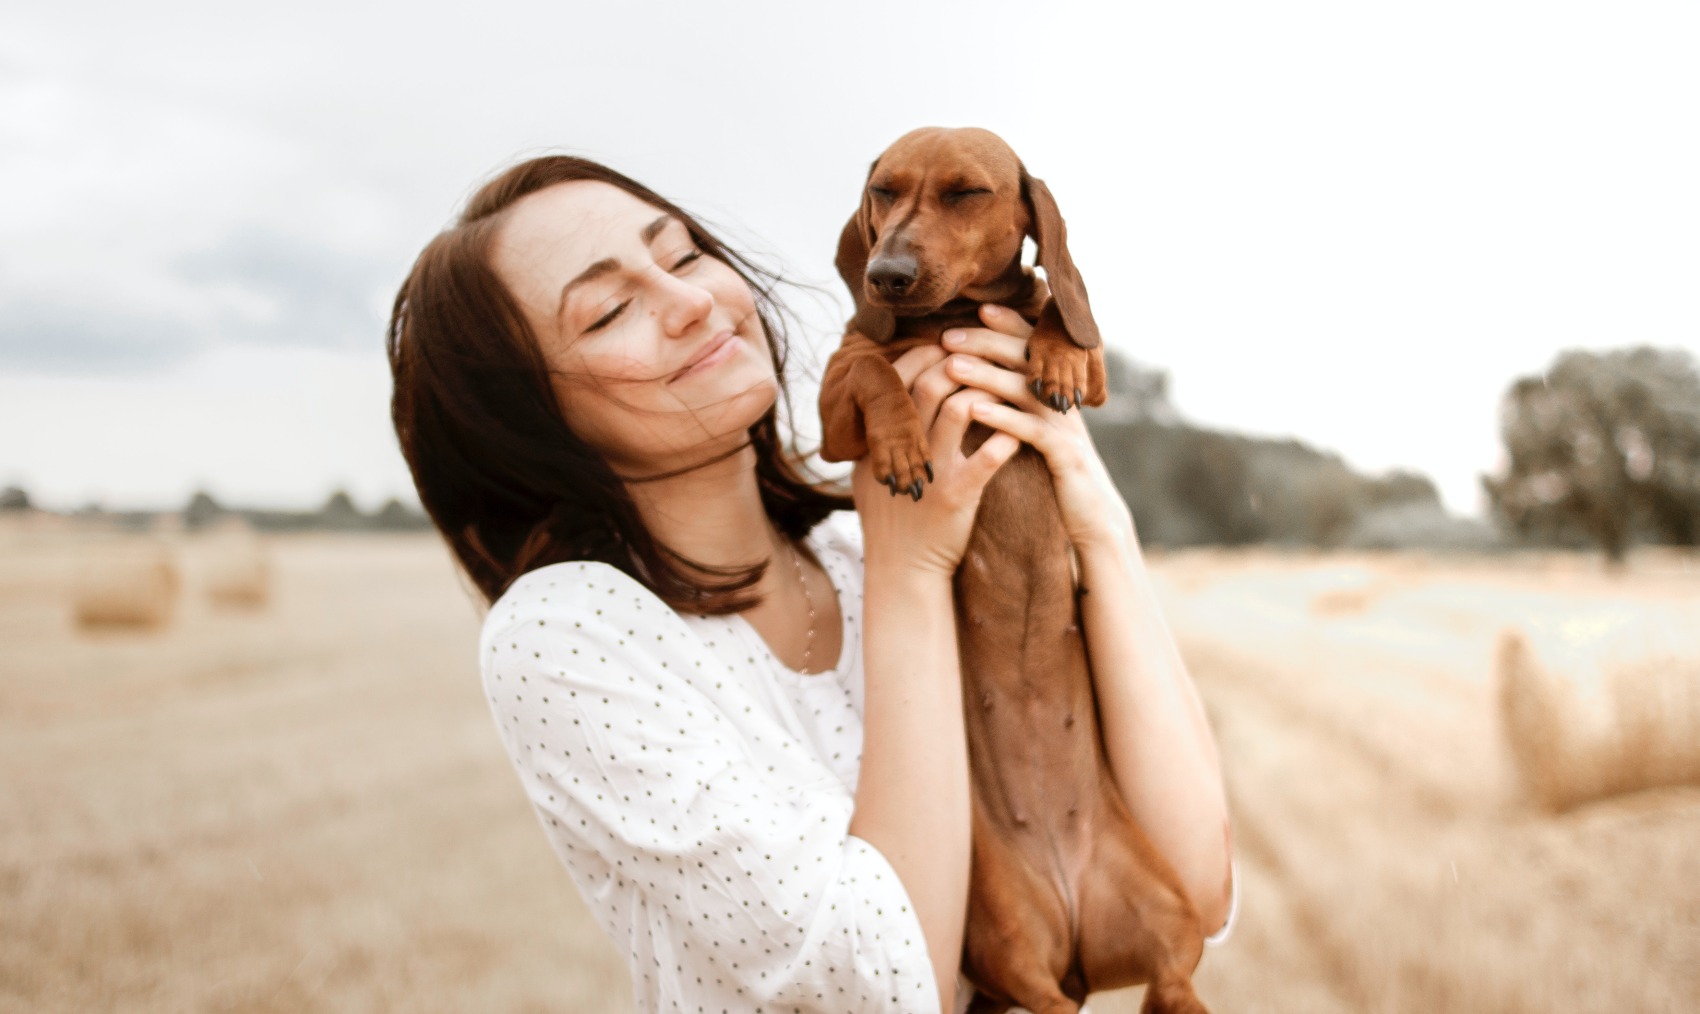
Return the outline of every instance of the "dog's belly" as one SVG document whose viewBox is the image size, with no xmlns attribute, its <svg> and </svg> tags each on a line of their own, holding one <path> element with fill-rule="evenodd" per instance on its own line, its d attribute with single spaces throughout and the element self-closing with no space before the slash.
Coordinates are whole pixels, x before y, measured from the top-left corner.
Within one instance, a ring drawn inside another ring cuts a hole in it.
<svg viewBox="0 0 1700 1014">
<path fill-rule="evenodd" d="M 1039 453 L 1025 446 L 987 485 L 963 561 L 955 579 L 968 740 L 976 801 L 986 819 L 1042 880 L 1054 886 L 1072 924 L 1080 880 L 1092 857 L 1093 836 L 1104 831 L 1103 794 L 1109 775 L 1103 756 L 1094 697 L 1076 600 L 1071 554 L 1047 465 Z"/>
</svg>

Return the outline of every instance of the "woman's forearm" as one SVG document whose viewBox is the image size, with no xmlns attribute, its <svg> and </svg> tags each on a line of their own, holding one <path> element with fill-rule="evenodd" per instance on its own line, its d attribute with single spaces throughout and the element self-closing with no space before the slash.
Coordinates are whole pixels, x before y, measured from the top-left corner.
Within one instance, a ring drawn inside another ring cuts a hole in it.
<svg viewBox="0 0 1700 1014">
<path fill-rule="evenodd" d="M 899 875 L 917 911 L 936 976 L 943 1011 L 952 1011 L 966 915 L 970 846 L 970 788 L 950 576 L 870 559 L 865 570 L 863 637 L 865 679 L 864 744 L 850 832 L 876 846 Z"/>
<path fill-rule="evenodd" d="M 1229 827 L 1218 753 L 1204 709 L 1164 617 L 1131 524 L 1124 532 L 1076 545 L 1085 593 L 1080 601 L 1107 752 L 1117 783 L 1136 820 L 1180 876 L 1209 933 L 1226 919 L 1229 901 Z"/>
</svg>

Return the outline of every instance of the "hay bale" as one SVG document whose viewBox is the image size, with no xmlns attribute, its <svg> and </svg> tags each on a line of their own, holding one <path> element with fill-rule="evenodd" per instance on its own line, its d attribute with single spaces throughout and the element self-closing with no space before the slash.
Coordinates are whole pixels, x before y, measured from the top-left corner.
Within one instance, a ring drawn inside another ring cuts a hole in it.
<svg viewBox="0 0 1700 1014">
<path fill-rule="evenodd" d="M 1374 586 L 1363 586 L 1328 589 L 1318 593 L 1309 601 L 1309 613 L 1319 617 L 1340 617 L 1357 615 L 1365 612 L 1377 596 L 1380 589 Z"/>
<path fill-rule="evenodd" d="M 204 588 L 209 598 L 216 603 L 247 608 L 262 608 L 269 602 L 272 588 L 272 567 L 264 545 L 250 528 L 243 526 L 221 526 L 219 530 L 205 537 L 202 549 Z"/>
<path fill-rule="evenodd" d="M 168 625 L 174 617 L 182 583 L 179 569 L 169 546 L 153 540 L 102 541 L 87 548 L 71 586 L 76 622 L 84 628 L 113 627 L 159 628 Z"/>
<path fill-rule="evenodd" d="M 1585 801 L 1650 787 L 1700 782 L 1700 638 L 1679 615 L 1626 609 L 1501 630 L 1496 648 L 1495 669 L 1501 727 L 1515 767 L 1525 788 L 1545 806 L 1561 810 Z"/>
</svg>

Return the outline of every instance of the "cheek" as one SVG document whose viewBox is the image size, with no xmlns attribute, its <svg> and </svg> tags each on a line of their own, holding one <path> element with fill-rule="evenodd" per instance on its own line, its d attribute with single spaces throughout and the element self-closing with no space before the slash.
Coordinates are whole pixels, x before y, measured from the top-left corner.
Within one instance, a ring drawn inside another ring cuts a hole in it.
<svg viewBox="0 0 1700 1014">
<path fill-rule="evenodd" d="M 656 364 L 641 362 L 628 355 L 582 355 L 560 365 L 551 380 L 559 410 L 568 427 L 579 437 L 604 454 L 618 458 L 627 450 L 625 443 L 643 420 L 650 420 L 672 405 L 656 395 L 661 387 Z"/>
<path fill-rule="evenodd" d="M 714 261 L 703 270 L 710 273 L 704 283 L 715 299 L 733 319 L 734 323 L 741 321 L 755 311 L 754 295 L 747 284 L 729 267 Z"/>
</svg>

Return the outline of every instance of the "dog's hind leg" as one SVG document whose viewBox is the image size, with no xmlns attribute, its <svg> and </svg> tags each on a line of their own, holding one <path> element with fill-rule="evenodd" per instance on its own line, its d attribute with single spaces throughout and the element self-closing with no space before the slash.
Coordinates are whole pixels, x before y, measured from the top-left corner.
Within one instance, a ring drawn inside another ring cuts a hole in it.
<svg viewBox="0 0 1700 1014">
<path fill-rule="evenodd" d="M 998 836 L 986 813 L 984 799 L 975 798 L 971 874 L 962 968 L 977 990 L 972 1011 L 1004 1011 L 1014 1004 L 1036 1014 L 1077 1014 L 1078 1002 L 1067 997 L 1060 984 L 1073 962 L 1071 920 L 1064 901 L 1054 885 L 1027 862 L 1022 851 Z"/>
<path fill-rule="evenodd" d="M 1079 957 L 1089 990 L 1098 991 L 1148 983 L 1144 1014 L 1208 1014 L 1191 986 L 1191 975 L 1202 956 L 1204 933 L 1178 876 L 1116 797 L 1106 799 L 1104 824 L 1094 842 L 1092 877 L 1083 880 L 1080 894 Z M 1105 792 L 1114 795 L 1113 783 L 1105 781 Z"/>
</svg>

